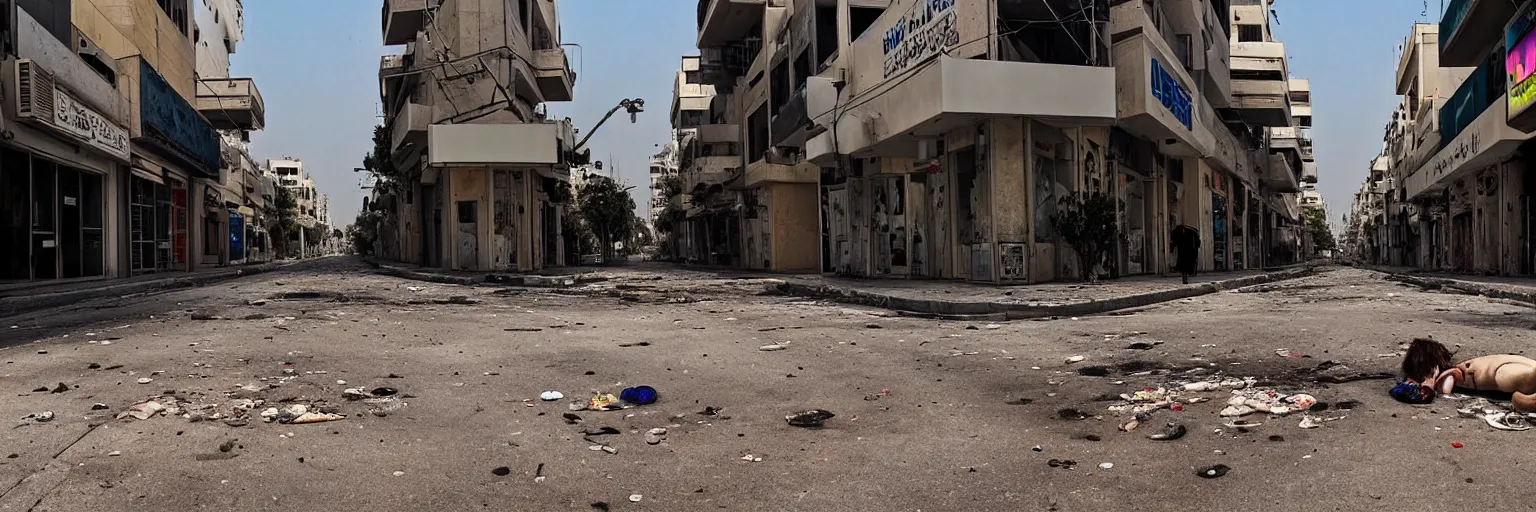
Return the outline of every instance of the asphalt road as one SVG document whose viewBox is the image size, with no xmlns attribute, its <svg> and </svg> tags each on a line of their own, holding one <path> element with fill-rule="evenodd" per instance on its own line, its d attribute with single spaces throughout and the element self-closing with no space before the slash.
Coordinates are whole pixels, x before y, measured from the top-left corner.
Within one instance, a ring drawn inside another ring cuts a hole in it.
<svg viewBox="0 0 1536 512">
<path fill-rule="evenodd" d="M 0 510 L 595 510 L 600 502 L 613 510 L 1444 510 L 1478 504 L 1524 504 L 1533 464 L 1524 457 L 1536 432 L 1501 432 L 1456 414 L 1456 403 L 1404 406 L 1386 396 L 1392 380 L 1366 379 L 1337 385 L 1316 380 L 1395 371 L 1399 344 L 1430 335 L 1470 355 L 1526 350 L 1536 323 L 1530 308 L 1479 297 L 1419 291 L 1355 268 L 1112 315 L 996 324 L 900 318 L 881 311 L 757 294 L 763 283 L 695 273 L 616 280 L 564 291 L 435 285 L 373 275 L 353 260 L 331 259 L 207 287 L 82 303 L 0 322 L 0 418 L 14 427 L 0 430 Z M 1282 393 L 1306 392 L 1329 404 L 1360 403 L 1312 415 L 1336 419 L 1311 430 L 1298 427 L 1303 415 L 1244 417 L 1260 426 L 1240 430 L 1223 425 L 1228 391 L 1185 394 L 1210 400 L 1157 411 L 1137 431 L 1119 431 L 1131 413 L 1111 410 L 1117 394 L 1218 375 L 1251 378 Z M 567 423 L 568 403 L 641 383 L 659 389 L 659 402 L 616 411 L 579 411 L 579 424 Z M 307 424 L 263 423 L 261 410 L 298 404 L 346 415 L 344 420 Z M 144 420 L 115 416 L 152 397 L 204 422 L 162 413 Z M 821 429 L 790 427 L 784 416 L 814 407 L 836 413 Z M 1171 421 L 1186 426 L 1186 436 L 1168 442 L 1146 438 Z M 343 389 L 397 389 L 382 400 L 347 400 Z M 225 423 L 242 399 L 259 400 L 240 427 Z M 1200 478 L 1195 470 L 1218 463 L 1231 469 L 1220 478 Z M 652 428 L 668 430 L 659 445 L 645 442 Z M 1088 414 L 1086 419 L 1062 419 L 1068 407 Z M 564 400 L 540 401 L 543 391 L 560 391 Z M 52 410 L 50 422 L 26 417 Z M 612 426 L 618 434 L 583 435 Z"/>
</svg>

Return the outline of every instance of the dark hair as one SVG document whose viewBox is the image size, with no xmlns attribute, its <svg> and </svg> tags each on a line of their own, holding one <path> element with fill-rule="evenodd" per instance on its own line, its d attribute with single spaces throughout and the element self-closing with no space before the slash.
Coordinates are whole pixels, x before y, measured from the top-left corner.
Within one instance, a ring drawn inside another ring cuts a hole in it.
<svg viewBox="0 0 1536 512">
<path fill-rule="evenodd" d="M 1429 338 L 1416 338 L 1411 343 L 1402 362 L 1402 369 L 1405 378 L 1421 381 L 1433 378 L 1436 369 L 1444 370 L 1450 367 L 1453 354 L 1442 344 Z"/>
</svg>

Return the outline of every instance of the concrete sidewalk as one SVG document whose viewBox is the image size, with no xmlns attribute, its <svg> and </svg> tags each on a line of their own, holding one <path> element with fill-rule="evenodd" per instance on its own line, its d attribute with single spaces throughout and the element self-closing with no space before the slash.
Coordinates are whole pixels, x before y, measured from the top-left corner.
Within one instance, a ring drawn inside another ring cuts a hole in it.
<svg viewBox="0 0 1536 512">
<path fill-rule="evenodd" d="M 209 268 L 193 272 L 176 272 L 143 274 L 126 278 L 93 280 L 62 283 L 43 283 L 33 287 L 15 288 L 0 291 L 0 317 L 6 317 L 91 299 L 110 296 L 125 296 L 174 289 L 201 286 L 239 277 L 258 274 L 282 268 L 299 262 L 312 260 L 287 260 L 260 264 Z"/>
<path fill-rule="evenodd" d="M 947 281 L 865 280 L 819 277 L 795 277 L 776 287 L 775 291 L 785 295 L 808 297 L 884 308 L 915 316 L 1005 320 L 1090 315 L 1144 306 L 1232 289 L 1297 278 L 1312 274 L 1319 265 L 1303 265 L 1274 271 L 1247 271 L 1200 274 L 1186 285 L 1177 277 L 1138 276 L 1095 283 L 1046 283 L 1030 285 L 1000 286 Z"/>
<path fill-rule="evenodd" d="M 1426 272 L 1415 269 L 1371 266 L 1361 266 L 1367 269 L 1388 274 L 1387 279 L 1414 285 L 1427 290 L 1441 289 L 1470 294 L 1515 301 L 1536 306 L 1536 279 L 1510 277 L 1467 275 L 1438 272 Z"/>
</svg>

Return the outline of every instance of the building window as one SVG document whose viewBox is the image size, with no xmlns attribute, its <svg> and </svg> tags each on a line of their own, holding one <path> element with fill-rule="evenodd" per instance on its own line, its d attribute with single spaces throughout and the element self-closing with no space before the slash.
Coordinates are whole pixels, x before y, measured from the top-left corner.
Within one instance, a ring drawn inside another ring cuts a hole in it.
<svg viewBox="0 0 1536 512">
<path fill-rule="evenodd" d="M 685 83 L 690 84 L 697 84 L 701 83 L 700 75 L 700 71 L 684 71 L 685 79 Z"/>
<path fill-rule="evenodd" d="M 191 35 L 188 13 L 189 9 L 187 0 L 157 0 L 157 3 L 162 10 L 178 28 L 182 35 L 187 36 Z"/>
<path fill-rule="evenodd" d="M 1239 42 L 1263 42 L 1263 30 L 1262 25 L 1252 24 L 1238 24 L 1239 31 L 1238 36 Z"/>
</svg>

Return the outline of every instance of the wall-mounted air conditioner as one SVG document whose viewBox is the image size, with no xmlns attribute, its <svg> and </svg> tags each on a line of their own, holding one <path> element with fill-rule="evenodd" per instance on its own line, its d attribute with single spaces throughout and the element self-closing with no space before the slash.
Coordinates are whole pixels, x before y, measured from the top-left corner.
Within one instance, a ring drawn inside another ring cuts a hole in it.
<svg viewBox="0 0 1536 512">
<path fill-rule="evenodd" d="M 5 68 L 3 77 L 6 89 L 6 108 L 12 112 L 16 118 L 34 122 L 42 122 L 52 124 L 55 116 L 55 101 L 54 97 L 55 83 L 53 75 L 40 67 L 32 59 L 18 59 Z"/>
</svg>

